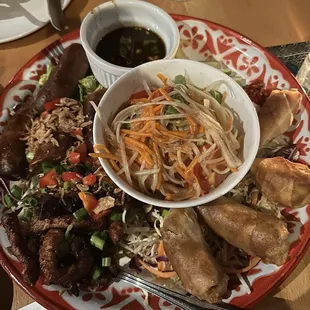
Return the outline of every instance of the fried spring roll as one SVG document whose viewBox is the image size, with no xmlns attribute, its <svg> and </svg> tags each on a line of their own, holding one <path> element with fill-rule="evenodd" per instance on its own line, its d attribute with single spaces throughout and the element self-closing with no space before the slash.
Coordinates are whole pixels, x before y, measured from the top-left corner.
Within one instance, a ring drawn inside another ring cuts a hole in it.
<svg viewBox="0 0 310 310">
<path fill-rule="evenodd" d="M 220 301 L 227 290 L 227 284 L 228 278 L 209 251 L 208 245 L 204 239 L 201 229 L 197 220 L 197 215 L 192 207 L 185 209 L 175 209 L 171 210 L 165 219 L 161 232 L 165 251 L 174 269 L 180 278 L 185 288 L 188 292 L 202 300 L 206 300 L 210 303 L 215 303 Z"/>
<path fill-rule="evenodd" d="M 306 165 L 298 163 L 291 162 L 281 157 L 275 157 L 273 158 L 257 158 L 254 162 L 251 168 L 251 172 L 258 187 L 264 195 L 269 200 L 291 208 L 302 207 L 309 203 L 310 203 L 310 170 Z"/>
<path fill-rule="evenodd" d="M 286 223 L 271 214 L 267 213 L 258 212 L 250 208 L 236 202 L 234 200 L 222 197 L 205 206 L 197 207 L 197 211 L 203 218 L 209 227 L 213 229 L 215 233 L 224 239 L 229 243 L 234 246 L 241 249 L 247 253 L 261 258 L 266 263 L 275 264 L 279 266 L 283 264 L 287 260 L 289 247 L 288 236 L 289 234 L 286 225 Z"/>
<path fill-rule="evenodd" d="M 274 90 L 268 98 L 259 111 L 258 114 L 260 125 L 260 144 L 265 145 L 273 139 L 282 134 L 286 132 L 288 128 L 292 125 L 293 120 L 299 109 L 302 97 L 298 90 L 293 89 L 291 90 Z"/>
</svg>

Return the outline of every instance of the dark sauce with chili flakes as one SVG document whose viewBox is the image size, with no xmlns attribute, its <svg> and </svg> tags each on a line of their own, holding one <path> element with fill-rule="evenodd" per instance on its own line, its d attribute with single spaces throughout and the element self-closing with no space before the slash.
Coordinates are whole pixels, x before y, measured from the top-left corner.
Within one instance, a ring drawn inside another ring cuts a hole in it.
<svg viewBox="0 0 310 310">
<path fill-rule="evenodd" d="M 95 52 L 100 57 L 106 61 L 115 65 L 126 67 L 135 67 L 147 62 L 164 58 L 166 55 L 166 48 L 162 39 L 155 33 L 147 29 L 139 27 L 123 27 L 112 31 L 103 37 L 98 44 Z"/>
</svg>

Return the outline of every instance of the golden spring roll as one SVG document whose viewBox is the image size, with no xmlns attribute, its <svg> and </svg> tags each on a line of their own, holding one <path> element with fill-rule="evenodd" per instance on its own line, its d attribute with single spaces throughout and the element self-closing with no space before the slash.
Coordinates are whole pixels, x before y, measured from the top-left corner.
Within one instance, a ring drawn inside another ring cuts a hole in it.
<svg viewBox="0 0 310 310">
<path fill-rule="evenodd" d="M 185 289 L 191 294 L 210 303 L 214 303 L 219 302 L 227 291 L 227 286 L 228 276 L 222 270 L 210 252 L 207 244 L 205 240 L 197 219 L 197 215 L 192 207 L 185 209 L 174 209 L 169 212 L 165 219 L 161 231 L 165 252 L 174 269 L 180 278 Z"/>
<path fill-rule="evenodd" d="M 287 260 L 289 247 L 288 236 L 289 234 L 286 225 L 286 223 L 271 214 L 267 213 L 258 212 L 250 208 L 236 202 L 234 200 L 222 197 L 205 206 L 197 207 L 197 211 L 203 218 L 209 227 L 218 235 L 234 246 L 241 249 L 247 253 L 262 258 L 263 262 L 275 264 L 279 266 L 283 264 Z"/>
<path fill-rule="evenodd" d="M 263 145 L 267 144 L 268 142 L 286 132 L 288 128 L 292 125 L 293 120 L 299 109 L 302 97 L 302 95 L 295 89 L 290 90 L 274 90 L 260 109 L 258 113 L 259 120 L 260 124 L 260 144 Z"/>
<path fill-rule="evenodd" d="M 284 206 L 293 208 L 302 207 L 309 203 L 310 203 L 310 170 L 306 165 L 298 163 L 291 162 L 281 157 L 276 157 L 272 158 L 257 158 L 254 162 L 251 168 L 251 172 L 259 190 L 260 190 L 265 197 L 271 201 L 278 203 Z"/>
</svg>

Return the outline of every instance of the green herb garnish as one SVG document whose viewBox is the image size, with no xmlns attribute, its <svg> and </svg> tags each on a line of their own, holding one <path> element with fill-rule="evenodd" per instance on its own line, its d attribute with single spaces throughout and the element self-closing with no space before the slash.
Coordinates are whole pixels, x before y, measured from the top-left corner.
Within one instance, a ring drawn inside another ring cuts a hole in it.
<svg viewBox="0 0 310 310">
<path fill-rule="evenodd" d="M 13 202 L 10 196 L 6 194 L 3 199 L 5 204 L 7 208 L 11 208 L 13 206 Z"/>
<path fill-rule="evenodd" d="M 184 85 L 186 84 L 186 80 L 184 76 L 182 75 L 178 75 L 174 78 L 174 82 L 177 84 L 181 84 Z"/>
<path fill-rule="evenodd" d="M 170 105 L 165 109 L 165 114 L 168 115 L 172 114 L 176 114 L 180 113 L 176 110 L 176 108 Z"/>
<path fill-rule="evenodd" d="M 12 195 L 17 199 L 20 200 L 22 196 L 22 188 L 16 185 L 14 185 L 11 190 Z"/>
<path fill-rule="evenodd" d="M 210 90 L 210 92 L 209 92 L 211 96 L 215 99 L 220 103 L 222 103 L 223 95 L 218 91 L 214 90 Z"/>
</svg>

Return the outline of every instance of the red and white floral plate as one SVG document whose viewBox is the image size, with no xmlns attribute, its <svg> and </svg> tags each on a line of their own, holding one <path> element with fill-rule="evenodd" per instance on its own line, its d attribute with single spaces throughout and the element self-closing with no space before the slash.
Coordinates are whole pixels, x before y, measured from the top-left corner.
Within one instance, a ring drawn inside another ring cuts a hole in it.
<svg viewBox="0 0 310 310">
<path fill-rule="evenodd" d="M 181 37 L 181 48 L 186 57 L 193 60 L 204 61 L 211 57 L 223 62 L 229 67 L 243 77 L 248 83 L 256 79 L 262 79 L 268 87 L 286 88 L 296 88 L 303 93 L 303 90 L 289 71 L 277 58 L 270 54 L 262 47 L 238 33 L 223 26 L 207 21 L 185 16 L 172 15 L 178 25 Z M 101 288 L 81 290 L 79 298 L 66 294 L 60 295 L 61 288 L 57 286 L 45 286 L 39 282 L 33 287 L 23 286 L 20 264 L 5 250 L 9 244 L 5 233 L 2 227 L 0 233 L 0 257 L 2 265 L 15 281 L 31 296 L 48 309 L 130 309 L 134 310 L 145 309 L 174 309 L 176 308 L 155 296 L 150 298 L 149 305 L 145 306 L 142 291 L 123 282 L 114 283 L 107 288 Z M 310 232 L 310 205 L 288 212 L 290 235 L 289 239 L 291 244 L 289 256 L 289 261 L 280 267 L 260 263 L 246 275 L 253 290 L 251 294 L 247 294 L 246 289 L 241 285 L 234 290 L 229 298 L 224 301 L 242 308 L 250 308 L 287 278 L 300 261 L 309 246 Z M 15 76 L 5 89 L 0 99 L 0 132 L 4 127 L 8 118 L 8 109 L 21 102 L 28 95 L 32 94 L 38 87 L 39 76 L 45 71 L 45 65 L 53 62 L 55 58 L 60 56 L 64 48 L 75 42 L 79 42 L 79 30 L 76 30 L 50 45 L 29 61 Z M 310 104 L 308 97 L 304 96 L 302 109 L 297 118 L 299 125 L 295 129 L 288 133 L 294 143 L 298 145 L 301 155 L 301 161 L 310 164 L 310 145 L 309 140 L 310 122 L 309 118 Z"/>
</svg>

